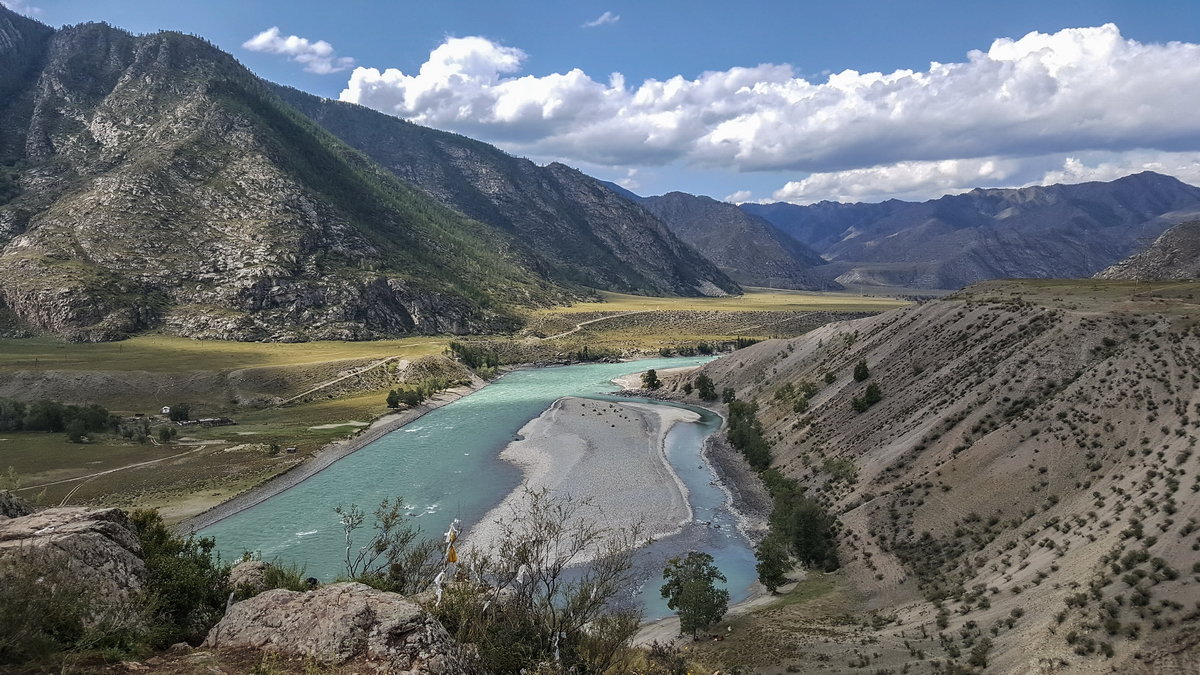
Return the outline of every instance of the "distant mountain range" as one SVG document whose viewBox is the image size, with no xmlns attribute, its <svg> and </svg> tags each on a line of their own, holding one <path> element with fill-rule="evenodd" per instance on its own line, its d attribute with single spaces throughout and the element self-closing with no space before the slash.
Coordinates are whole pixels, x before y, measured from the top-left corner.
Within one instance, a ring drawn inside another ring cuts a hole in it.
<svg viewBox="0 0 1200 675">
<path fill-rule="evenodd" d="M 1168 176 L 1146 172 L 1111 181 L 1014 189 L 981 189 L 920 203 L 893 200 L 876 204 L 845 204 L 826 202 L 805 206 L 782 203 L 741 205 L 743 211 L 761 217 L 822 255 L 830 264 L 816 269 L 838 283 L 919 288 L 959 288 L 984 279 L 1015 277 L 1089 277 L 1140 249 L 1172 225 L 1200 216 L 1200 189 Z"/>
<path fill-rule="evenodd" d="M 826 289 L 841 288 L 837 284 L 814 273 L 813 268 L 826 264 L 820 255 L 762 218 L 748 213 L 731 204 L 705 197 L 676 192 L 654 197 L 641 197 L 614 184 L 606 183 L 608 187 L 641 205 L 668 225 L 678 237 L 698 250 L 738 283 L 753 286 L 798 289 Z"/>
<path fill-rule="evenodd" d="M 109 340 L 153 327 L 187 336 L 258 340 L 358 339 L 410 333 L 509 331 L 520 324 L 520 308 L 570 301 L 597 288 L 649 294 L 719 294 L 740 292 L 737 285 L 650 215 L 583 175 L 559 165 L 540 168 L 468 139 L 427 130 L 354 106 L 333 105 L 265 83 L 217 48 L 197 38 L 170 32 L 137 37 L 104 24 L 87 24 L 55 30 L 0 7 L 0 312 L 37 329 L 81 340 Z M 311 115 L 352 142 L 345 142 L 310 119 Z"/>
<path fill-rule="evenodd" d="M 1147 248 L 1111 266 L 1097 274 L 1095 278 L 1151 281 L 1200 278 L 1200 219 L 1175 225 L 1162 234 Z"/>
</svg>

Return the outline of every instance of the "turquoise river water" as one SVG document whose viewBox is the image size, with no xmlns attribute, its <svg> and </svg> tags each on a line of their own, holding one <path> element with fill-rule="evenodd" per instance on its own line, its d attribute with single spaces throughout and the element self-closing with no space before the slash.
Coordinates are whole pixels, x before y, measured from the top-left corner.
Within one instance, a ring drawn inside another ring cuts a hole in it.
<svg viewBox="0 0 1200 675">
<path fill-rule="evenodd" d="M 468 529 L 522 482 L 520 470 L 497 457 L 518 430 L 561 396 L 582 396 L 612 400 L 631 400 L 604 395 L 617 389 L 612 378 L 650 368 L 660 369 L 704 363 L 708 358 L 661 358 L 622 363 L 606 363 L 527 369 L 510 372 L 483 389 L 434 411 L 348 456 L 291 489 L 204 529 L 201 535 L 214 537 L 224 559 L 237 559 L 246 551 L 256 551 L 265 559 L 305 564 L 308 574 L 327 581 L 344 572 L 345 539 L 335 506 L 357 504 L 369 513 L 385 498 L 403 497 L 414 523 L 430 536 L 439 536 L 453 518 L 459 518 Z M 678 534 L 659 540 L 639 552 L 636 562 L 640 600 L 649 619 L 670 613 L 657 591 L 666 559 L 692 549 L 709 552 L 727 578 L 732 603 L 745 598 L 755 577 L 754 558 L 749 542 L 737 531 L 736 522 L 710 468 L 700 460 L 703 440 L 720 426 L 720 417 L 702 409 L 680 405 L 701 414 L 700 422 L 676 424 L 667 436 L 667 457 L 688 489 L 695 520 Z M 370 535 L 360 532 L 363 542 Z"/>
</svg>

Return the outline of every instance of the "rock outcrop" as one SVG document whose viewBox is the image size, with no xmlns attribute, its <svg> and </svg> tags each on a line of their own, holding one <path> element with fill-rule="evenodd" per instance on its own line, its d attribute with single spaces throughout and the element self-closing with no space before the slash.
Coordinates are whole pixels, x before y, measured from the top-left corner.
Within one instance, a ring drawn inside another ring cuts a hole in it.
<svg viewBox="0 0 1200 675">
<path fill-rule="evenodd" d="M 88 580 L 88 586 L 102 590 L 105 597 L 124 597 L 143 588 L 147 576 L 140 543 L 125 513 L 118 509 L 94 509 L 70 507 L 48 509 L 17 517 L 0 519 L 0 559 L 22 557 L 42 556 L 44 564 L 63 565 L 72 575 Z"/>
<path fill-rule="evenodd" d="M 396 594 L 380 591 L 358 583 L 338 583 L 310 592 L 296 592 L 279 589 L 269 591 L 232 606 L 223 619 L 210 632 L 203 646 L 218 649 L 255 649 L 291 656 L 311 657 L 328 664 L 341 664 L 353 661 L 390 673 L 454 674 L 479 672 L 477 657 L 468 649 L 457 644 L 437 621 L 416 604 Z"/>
<path fill-rule="evenodd" d="M 259 594 L 267 589 L 267 583 L 266 576 L 271 564 L 260 560 L 250 560 L 236 564 L 230 569 L 228 577 L 230 587 L 251 596 Z"/>
<path fill-rule="evenodd" d="M 1146 281 L 1191 279 L 1200 278 L 1200 219 L 1179 224 L 1166 231 L 1147 248 L 1098 273 L 1095 278 L 1104 279 Z"/>
</svg>

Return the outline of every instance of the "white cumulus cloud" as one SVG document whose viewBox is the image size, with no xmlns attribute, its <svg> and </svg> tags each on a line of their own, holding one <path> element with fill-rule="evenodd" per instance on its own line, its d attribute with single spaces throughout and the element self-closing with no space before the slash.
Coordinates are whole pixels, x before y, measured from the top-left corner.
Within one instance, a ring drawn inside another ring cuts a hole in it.
<svg viewBox="0 0 1200 675">
<path fill-rule="evenodd" d="M 1200 150 L 1200 116 L 1195 115 L 1194 91 L 1200 90 L 1200 45 L 1178 42 L 1151 44 L 1125 39 L 1114 24 L 995 40 L 986 51 L 971 51 L 961 63 L 931 63 L 928 69 L 882 73 L 838 72 L 821 82 L 810 82 L 787 65 L 765 64 L 629 85 L 619 72 L 600 82 L 578 69 L 541 76 L 521 73 L 525 52 L 481 37 L 451 38 L 435 49 L 415 75 L 395 69 L 356 68 L 340 97 L 431 126 L 474 135 L 521 154 L 605 166 L 648 166 L 678 162 L 701 167 L 724 167 L 739 171 L 786 170 L 827 174 L 878 166 L 881 174 L 902 162 L 938 162 L 1143 148 L 1165 151 Z M 935 170 L 920 169 L 912 180 L 949 181 Z M 969 171 L 983 165 L 976 162 L 954 170 Z"/>
<path fill-rule="evenodd" d="M 346 70 L 354 66 L 355 60 L 350 57 L 339 57 L 331 44 L 323 40 L 312 41 L 295 35 L 282 36 L 279 27 L 272 27 L 245 41 L 241 47 L 251 51 L 285 55 L 291 60 L 303 64 L 306 71 L 321 74 L 328 74 Z"/>
<path fill-rule="evenodd" d="M 620 20 L 620 16 L 616 15 L 609 11 L 605 11 L 600 16 L 593 20 L 584 23 L 582 26 L 588 28 L 614 24 Z"/>
<path fill-rule="evenodd" d="M 25 0 L 0 0 L 1 5 L 17 13 L 29 16 L 36 16 L 42 14 L 42 8 L 33 5 Z"/>
</svg>

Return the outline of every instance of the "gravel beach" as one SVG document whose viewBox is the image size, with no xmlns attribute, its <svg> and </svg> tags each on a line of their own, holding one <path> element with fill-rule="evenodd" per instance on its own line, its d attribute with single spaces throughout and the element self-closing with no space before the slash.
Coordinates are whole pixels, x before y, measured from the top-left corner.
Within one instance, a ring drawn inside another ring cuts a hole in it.
<svg viewBox="0 0 1200 675">
<path fill-rule="evenodd" d="M 646 534 L 660 537 L 673 533 L 693 518 L 685 489 L 665 457 L 664 441 L 671 427 L 677 422 L 698 420 L 700 416 L 686 410 L 664 406 L 563 397 L 520 430 L 520 440 L 512 441 L 499 456 L 521 468 L 525 482 L 465 533 L 466 545 L 488 548 L 497 535 L 496 519 L 520 513 L 525 487 L 589 499 L 595 507 L 594 517 L 602 526 L 619 527 L 643 521 Z"/>
</svg>

